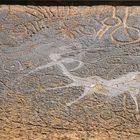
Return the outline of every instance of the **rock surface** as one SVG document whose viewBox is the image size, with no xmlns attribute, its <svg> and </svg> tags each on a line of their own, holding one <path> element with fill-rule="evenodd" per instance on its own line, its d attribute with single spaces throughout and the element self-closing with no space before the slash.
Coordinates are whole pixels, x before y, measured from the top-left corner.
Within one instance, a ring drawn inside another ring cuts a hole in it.
<svg viewBox="0 0 140 140">
<path fill-rule="evenodd" d="M 140 138 L 140 47 L 140 7 L 134 6 L 129 7 L 123 6 L 119 6 L 115 7 L 111 6 L 50 6 L 8 6 L 2 5 L 0 8 L 0 140 L 139 140 Z"/>
</svg>

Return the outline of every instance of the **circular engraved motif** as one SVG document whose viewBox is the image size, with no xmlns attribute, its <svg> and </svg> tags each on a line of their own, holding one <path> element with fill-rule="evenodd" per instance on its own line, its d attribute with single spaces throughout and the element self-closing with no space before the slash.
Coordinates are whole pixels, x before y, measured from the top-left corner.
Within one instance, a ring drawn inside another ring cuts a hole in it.
<svg viewBox="0 0 140 140">
<path fill-rule="evenodd" d="M 108 18 L 104 20 L 104 24 L 108 26 L 115 26 L 119 24 L 120 24 L 120 19 L 119 18 L 115 18 L 111 17 L 109 18 Z"/>
</svg>

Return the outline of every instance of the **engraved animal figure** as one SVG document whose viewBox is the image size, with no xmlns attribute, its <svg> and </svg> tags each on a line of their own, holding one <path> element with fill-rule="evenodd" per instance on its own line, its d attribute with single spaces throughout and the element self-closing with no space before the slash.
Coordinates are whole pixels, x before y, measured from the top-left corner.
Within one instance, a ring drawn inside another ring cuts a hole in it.
<svg viewBox="0 0 140 140">
<path fill-rule="evenodd" d="M 110 80 L 106 80 L 101 78 L 97 76 L 95 76 L 84 78 L 78 77 L 71 74 L 66 68 L 63 63 L 63 62 L 68 63 L 78 61 L 79 63 L 79 65 L 74 69 L 78 69 L 83 66 L 83 62 L 70 58 L 61 59 L 61 55 L 57 53 L 51 53 L 49 57 L 53 61 L 45 65 L 40 66 L 31 71 L 26 75 L 24 76 L 29 76 L 29 75 L 34 73 L 40 70 L 56 65 L 62 70 L 62 73 L 73 81 L 72 83 L 65 86 L 53 88 L 47 88 L 46 90 L 62 88 L 68 87 L 79 86 L 84 87 L 84 93 L 75 100 L 70 102 L 66 104 L 66 106 L 70 106 L 80 101 L 81 99 L 90 94 L 97 93 L 105 95 L 111 97 L 117 96 L 121 94 L 128 93 L 130 94 L 134 101 L 136 106 L 136 112 L 139 112 L 137 100 L 137 96 L 140 92 L 140 72 L 132 72 L 122 76 L 116 79 Z M 20 77 L 20 78 L 22 82 L 22 77 Z"/>
</svg>

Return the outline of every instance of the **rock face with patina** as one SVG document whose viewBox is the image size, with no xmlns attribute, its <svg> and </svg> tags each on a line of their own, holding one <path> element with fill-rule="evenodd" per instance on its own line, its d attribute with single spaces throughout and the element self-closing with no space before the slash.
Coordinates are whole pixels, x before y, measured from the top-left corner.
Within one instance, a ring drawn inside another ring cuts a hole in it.
<svg viewBox="0 0 140 140">
<path fill-rule="evenodd" d="M 140 140 L 140 47 L 140 7 L 133 6 L 129 7 L 125 6 L 52 6 L 6 6 L 2 5 L 0 8 L 0 140 Z"/>
</svg>

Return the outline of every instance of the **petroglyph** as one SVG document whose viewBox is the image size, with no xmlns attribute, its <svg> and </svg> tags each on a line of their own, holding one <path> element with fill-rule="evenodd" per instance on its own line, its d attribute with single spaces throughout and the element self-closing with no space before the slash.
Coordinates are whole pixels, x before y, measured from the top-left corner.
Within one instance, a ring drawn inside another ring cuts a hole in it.
<svg viewBox="0 0 140 140">
<path fill-rule="evenodd" d="M 125 16 L 123 20 L 123 25 L 117 28 L 113 31 L 111 35 L 113 40 L 121 44 L 135 43 L 140 41 L 140 30 L 136 28 L 130 26 L 129 27 L 127 23 L 128 15 L 128 6 L 125 10 Z M 119 35 L 121 36 L 118 36 Z"/>
<path fill-rule="evenodd" d="M 140 134 L 140 59 L 140 49 L 139 45 L 140 33 L 139 7 L 115 6 L 34 6 L 20 6 L 16 5 L 4 6 L 0 6 L 0 140 L 4 140 L 21 139 L 26 140 L 30 139 L 49 140 L 58 140 L 62 139 L 77 140 L 91 139 L 118 140 L 122 139 L 127 140 L 139 140 Z"/>
<path fill-rule="evenodd" d="M 97 32 L 97 38 L 98 36 L 100 40 L 102 37 L 106 32 L 107 30 L 108 32 L 109 28 L 114 27 L 112 26 L 117 27 L 121 24 L 121 22 L 120 18 L 116 17 L 116 9 L 114 6 L 113 9 L 112 17 L 105 18 L 102 22 L 102 26 L 103 25 L 101 29 Z"/>
<path fill-rule="evenodd" d="M 70 58 L 62 59 L 62 61 L 59 61 L 60 58 L 61 60 L 61 55 L 59 54 L 50 54 L 50 58 L 52 61 L 52 62 L 42 66 L 36 68 L 32 71 L 27 74 L 26 76 L 30 74 L 34 73 L 42 69 L 43 69 L 56 65 L 61 69 L 63 74 L 67 77 L 73 81 L 74 82 L 66 86 L 66 87 L 79 86 L 79 87 L 82 86 L 84 87 L 84 93 L 78 98 L 76 100 L 66 104 L 67 106 L 71 106 L 72 104 L 76 103 L 80 100 L 86 96 L 95 92 L 96 93 L 102 94 L 110 97 L 117 96 L 121 94 L 129 93 L 133 99 L 136 105 L 136 112 L 139 112 L 137 100 L 136 96 L 140 93 L 140 85 L 139 78 L 140 72 L 135 72 L 129 73 L 126 75 L 119 77 L 121 78 L 110 80 L 106 80 L 101 78 L 97 76 L 89 77 L 85 78 L 81 78 L 73 75 L 69 72 L 63 64 L 63 62 L 70 62 L 79 61 Z M 80 62 L 79 65 L 80 65 L 82 63 L 84 62 Z M 65 86 L 61 87 L 64 88 Z M 79 66 L 77 67 L 80 68 Z M 20 87 L 20 82 L 19 85 Z M 59 88 L 61 88 L 60 86 Z M 53 89 L 52 87 L 51 89 Z"/>
</svg>

